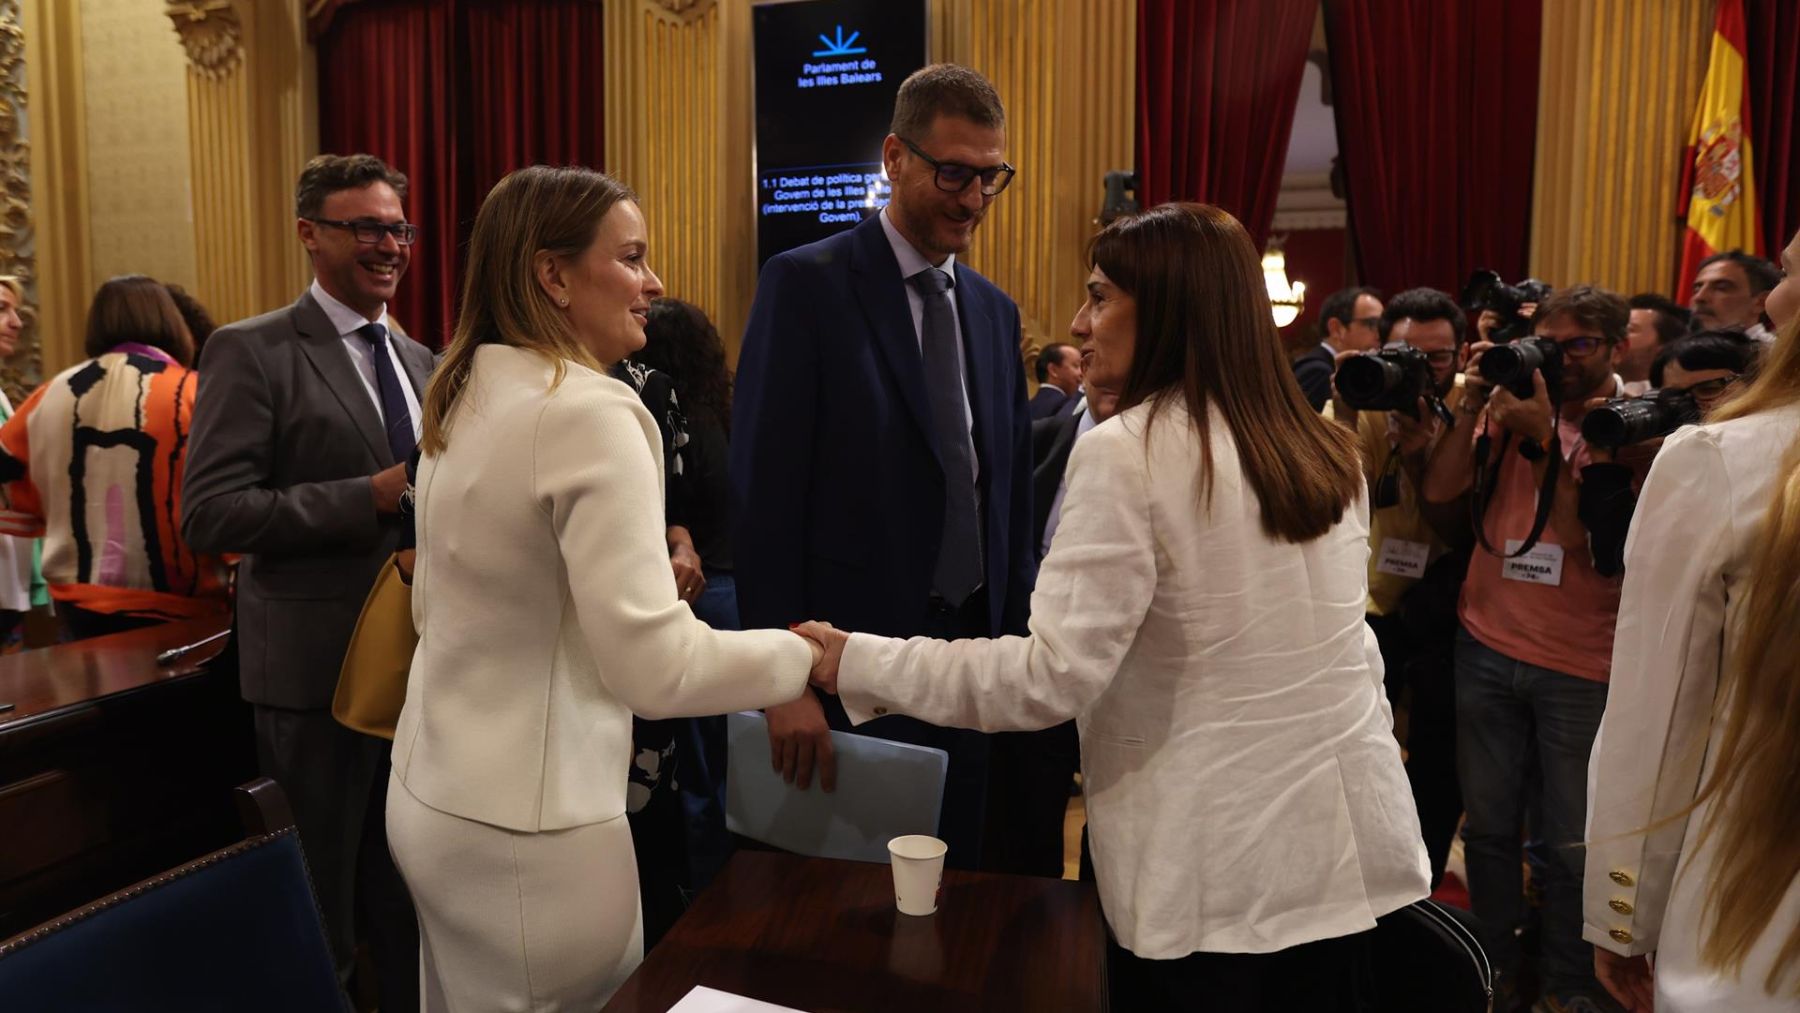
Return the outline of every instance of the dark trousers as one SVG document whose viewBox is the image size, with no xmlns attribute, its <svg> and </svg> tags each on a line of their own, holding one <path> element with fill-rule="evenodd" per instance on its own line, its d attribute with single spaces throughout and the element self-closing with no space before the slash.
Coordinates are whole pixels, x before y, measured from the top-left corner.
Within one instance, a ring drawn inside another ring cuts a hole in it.
<svg viewBox="0 0 1800 1013">
<path fill-rule="evenodd" d="M 1379 1013 L 1375 1006 L 1371 931 L 1307 943 L 1268 954 L 1195 953 L 1173 960 L 1149 960 L 1137 956 L 1118 944 L 1108 926 L 1107 967 L 1110 1007 L 1113 1013 L 1163 1013 L 1167 1011 L 1193 1011 L 1197 1013 Z M 1079 879 L 1091 883 L 1095 881 L 1087 828 L 1082 829 Z"/>
<path fill-rule="evenodd" d="M 291 804 L 341 983 L 348 985 L 361 925 L 364 929 L 377 980 L 380 1009 L 385 1013 L 417 1010 L 419 1003 L 419 935 L 410 897 L 389 852 L 385 828 L 385 805 L 391 743 L 344 728 L 324 709 L 297 710 L 256 705 L 254 711 L 259 767 L 281 785 Z"/>
<path fill-rule="evenodd" d="M 1192 1011 L 1198 1013 L 1375 1013 L 1370 931 L 1342 937 L 1316 941 L 1265 954 L 1195 953 L 1173 960 L 1149 960 L 1137 957 L 1110 941 L 1111 1009 L 1117 1013 Z"/>
<path fill-rule="evenodd" d="M 1406 702 L 1408 714 L 1405 765 L 1430 862 L 1433 889 L 1440 881 L 1464 807 L 1457 771 L 1457 725 L 1454 659 L 1455 621 L 1436 627 L 1419 623 L 1414 612 L 1404 619 L 1399 615 L 1367 615 L 1368 626 L 1376 633 L 1385 669 L 1385 686 L 1391 704 Z"/>
<path fill-rule="evenodd" d="M 983 867 L 985 871 L 1061 878 L 1064 870 L 1064 826 L 1074 774 L 1079 770 L 1080 756 L 1075 722 L 1071 721 L 1052 728 L 1031 732 L 1007 732 L 991 734 L 986 843 Z"/>
</svg>

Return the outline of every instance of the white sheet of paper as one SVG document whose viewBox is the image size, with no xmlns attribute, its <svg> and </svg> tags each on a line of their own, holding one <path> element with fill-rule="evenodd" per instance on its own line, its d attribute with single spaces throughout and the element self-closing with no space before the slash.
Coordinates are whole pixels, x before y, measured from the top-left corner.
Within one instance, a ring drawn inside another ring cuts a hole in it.
<svg viewBox="0 0 1800 1013">
<path fill-rule="evenodd" d="M 1521 556 L 1504 559 L 1502 575 L 1505 579 L 1560 587 L 1564 557 L 1564 549 L 1558 545 L 1540 543 Z M 1522 540 L 1508 539 L 1505 545 L 1505 551 L 1509 557 L 1523 545 Z"/>
<path fill-rule="evenodd" d="M 683 999 L 670 1009 L 668 1013 L 804 1013 L 790 1007 L 780 1006 L 702 986 L 695 986 Z"/>
</svg>

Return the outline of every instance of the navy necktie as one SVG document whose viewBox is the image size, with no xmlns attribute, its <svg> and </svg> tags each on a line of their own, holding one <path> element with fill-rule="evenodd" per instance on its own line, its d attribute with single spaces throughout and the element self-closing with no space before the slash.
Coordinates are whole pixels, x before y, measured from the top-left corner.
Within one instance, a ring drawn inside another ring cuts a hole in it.
<svg viewBox="0 0 1800 1013">
<path fill-rule="evenodd" d="M 934 590 L 952 607 L 960 606 L 982 583 L 983 562 L 974 472 L 974 453 L 964 406 L 964 369 L 956 334 L 954 310 L 947 292 L 954 282 L 946 272 L 930 267 L 908 279 L 922 295 L 921 349 L 935 432 L 945 475 L 945 497 L 942 535 L 934 573 Z"/>
<path fill-rule="evenodd" d="M 416 446 L 412 420 L 397 371 L 388 349 L 388 331 L 382 324 L 372 322 L 358 328 L 358 333 L 369 343 L 374 364 L 381 410 L 388 444 L 395 464 L 407 464 Z"/>
</svg>

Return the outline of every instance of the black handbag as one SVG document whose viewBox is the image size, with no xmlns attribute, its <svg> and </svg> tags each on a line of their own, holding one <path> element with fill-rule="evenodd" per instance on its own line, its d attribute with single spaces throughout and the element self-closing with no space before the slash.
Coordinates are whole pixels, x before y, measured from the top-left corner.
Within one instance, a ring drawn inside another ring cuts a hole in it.
<svg viewBox="0 0 1800 1013">
<path fill-rule="evenodd" d="M 1372 933 L 1372 961 L 1377 1001 L 1375 1008 L 1387 1013 L 1489 1013 L 1493 1000 L 1493 969 L 1473 929 L 1475 922 L 1472 914 L 1426 899 L 1381 917 Z"/>
</svg>

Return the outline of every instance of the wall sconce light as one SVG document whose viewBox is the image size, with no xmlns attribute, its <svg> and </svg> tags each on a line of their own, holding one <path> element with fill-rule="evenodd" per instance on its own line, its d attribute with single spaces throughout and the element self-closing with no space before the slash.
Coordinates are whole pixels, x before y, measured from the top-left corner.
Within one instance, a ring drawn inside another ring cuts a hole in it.
<svg viewBox="0 0 1800 1013">
<path fill-rule="evenodd" d="M 1303 282 L 1289 280 L 1287 275 L 1284 248 L 1285 237 L 1271 237 L 1261 261 L 1274 321 L 1278 328 L 1284 328 L 1296 321 L 1304 306 L 1305 286 Z"/>
</svg>

